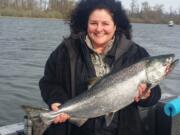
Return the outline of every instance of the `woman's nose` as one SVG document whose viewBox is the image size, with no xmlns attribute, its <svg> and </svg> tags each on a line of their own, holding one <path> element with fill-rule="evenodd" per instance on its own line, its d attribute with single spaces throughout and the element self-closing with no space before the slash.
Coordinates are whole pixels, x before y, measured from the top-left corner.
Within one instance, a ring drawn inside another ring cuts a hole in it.
<svg viewBox="0 0 180 135">
<path fill-rule="evenodd" d="M 96 31 L 97 30 L 99 32 L 103 30 L 103 28 L 101 24 L 98 24 L 97 27 Z"/>
</svg>

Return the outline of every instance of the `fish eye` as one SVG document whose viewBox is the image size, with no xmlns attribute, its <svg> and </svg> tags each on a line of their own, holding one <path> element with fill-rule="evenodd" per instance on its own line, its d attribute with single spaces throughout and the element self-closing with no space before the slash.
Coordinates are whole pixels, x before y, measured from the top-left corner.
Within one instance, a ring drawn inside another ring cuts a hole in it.
<svg viewBox="0 0 180 135">
<path fill-rule="evenodd" d="M 166 62 L 170 63 L 172 60 L 171 56 L 170 58 L 168 58 L 167 57 Z"/>
</svg>

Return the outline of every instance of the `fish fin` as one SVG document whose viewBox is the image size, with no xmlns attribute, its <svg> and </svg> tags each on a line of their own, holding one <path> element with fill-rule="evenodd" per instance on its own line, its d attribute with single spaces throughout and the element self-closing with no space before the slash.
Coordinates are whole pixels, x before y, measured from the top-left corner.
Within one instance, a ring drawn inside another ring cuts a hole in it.
<svg viewBox="0 0 180 135">
<path fill-rule="evenodd" d="M 27 123 L 24 123 L 28 125 L 25 125 L 25 128 L 29 127 L 27 128 L 31 130 L 32 130 L 33 134 L 34 135 L 42 135 L 47 128 L 48 128 L 50 123 L 48 124 L 44 123 L 41 119 L 40 117 L 40 113 L 44 112 L 48 112 L 49 110 L 44 108 L 29 106 L 31 105 L 22 105 L 21 108 L 23 109 L 26 114 L 25 113 L 25 118 L 27 121 Z M 33 122 L 31 124 L 33 125 L 29 125 L 29 122 Z"/>
<path fill-rule="evenodd" d="M 69 119 L 69 123 L 70 122 L 75 125 L 79 127 L 83 125 L 88 119 L 84 118 L 78 118 L 72 117 Z"/>
<path fill-rule="evenodd" d="M 105 116 L 106 126 L 108 127 L 111 123 L 114 116 L 114 112 L 112 112 L 106 115 Z"/>
<path fill-rule="evenodd" d="M 21 107 L 29 118 L 34 118 L 39 117 L 40 113 L 44 112 L 48 112 L 50 110 L 38 107 L 35 107 L 27 105 L 22 105 Z"/>
</svg>

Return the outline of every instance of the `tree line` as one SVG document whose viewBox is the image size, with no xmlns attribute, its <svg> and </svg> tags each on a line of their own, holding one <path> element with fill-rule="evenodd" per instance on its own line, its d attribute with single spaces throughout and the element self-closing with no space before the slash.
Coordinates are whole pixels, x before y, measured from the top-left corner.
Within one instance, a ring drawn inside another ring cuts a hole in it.
<svg viewBox="0 0 180 135">
<path fill-rule="evenodd" d="M 38 17 L 55 18 L 68 19 L 71 11 L 76 3 L 76 1 L 74 0 L 0 0 L 0 16 L 8 16 L 29 17 Z M 164 11 L 164 6 L 163 4 L 159 5 L 156 5 L 152 7 L 146 0 L 146 2 L 142 2 L 140 6 L 137 0 L 131 0 L 131 2 L 129 6 L 130 8 L 126 10 L 131 22 L 146 23 L 168 23 L 169 20 L 173 20 L 176 24 L 180 24 L 180 9 L 173 10 L 171 6 L 168 13 Z"/>
<path fill-rule="evenodd" d="M 164 9 L 164 5 L 162 4 L 158 5 L 158 4 L 154 6 L 150 6 L 150 4 L 146 1 L 141 3 L 141 5 L 139 5 L 137 0 L 131 0 L 129 11 L 128 9 L 127 12 L 131 21 L 131 22 L 135 22 L 152 23 L 167 23 L 171 20 L 172 20 L 176 23 L 174 24 L 180 24 L 180 8 L 178 9 L 174 9 L 171 7 L 169 7 L 169 11 L 165 11 Z"/>
<path fill-rule="evenodd" d="M 0 16 L 8 16 L 27 17 L 39 17 L 56 18 L 60 18 L 65 19 L 69 17 L 70 12 L 74 6 L 75 2 L 72 0 L 0 0 Z"/>
</svg>

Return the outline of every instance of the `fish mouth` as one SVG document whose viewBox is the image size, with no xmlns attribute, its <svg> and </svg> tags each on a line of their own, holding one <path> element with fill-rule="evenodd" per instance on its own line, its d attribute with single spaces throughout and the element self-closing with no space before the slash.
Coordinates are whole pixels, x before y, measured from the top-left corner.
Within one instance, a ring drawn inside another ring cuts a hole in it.
<svg viewBox="0 0 180 135">
<path fill-rule="evenodd" d="M 171 65 L 167 66 L 166 71 L 166 75 L 167 75 L 172 72 L 172 71 L 176 66 L 179 62 L 179 59 L 175 59 L 177 60 L 173 60 L 170 64 Z"/>
</svg>

